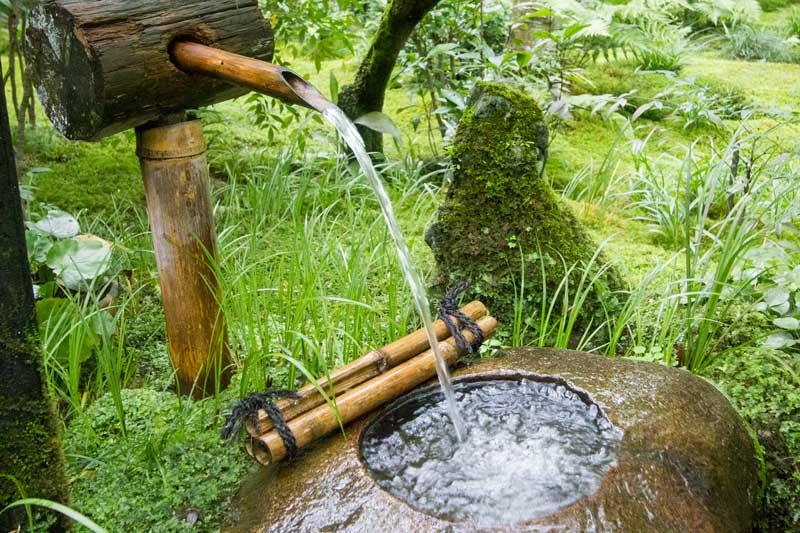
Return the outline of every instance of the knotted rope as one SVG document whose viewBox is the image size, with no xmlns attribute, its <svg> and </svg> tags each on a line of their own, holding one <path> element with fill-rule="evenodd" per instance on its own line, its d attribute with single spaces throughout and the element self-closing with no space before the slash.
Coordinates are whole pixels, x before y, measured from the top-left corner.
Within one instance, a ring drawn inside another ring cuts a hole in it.
<svg viewBox="0 0 800 533">
<path fill-rule="evenodd" d="M 298 450 L 296 440 L 291 429 L 286 422 L 282 412 L 275 403 L 275 400 L 284 399 L 299 399 L 300 397 L 295 391 L 283 389 L 268 389 L 262 393 L 255 392 L 242 399 L 232 407 L 220 432 L 222 439 L 230 440 L 239 434 L 245 421 L 251 421 L 254 425 L 258 425 L 258 410 L 264 410 L 272 423 L 276 431 L 281 438 L 287 451 L 287 457 L 290 461 L 296 454 Z"/>
<path fill-rule="evenodd" d="M 437 311 L 438 315 L 446 325 L 451 335 L 454 339 L 459 350 L 472 354 L 477 352 L 485 339 L 484 333 L 475 321 L 460 311 L 456 301 L 456 297 L 467 290 L 471 285 L 470 281 L 465 281 L 448 288 L 438 307 Z M 465 328 L 473 334 L 474 338 L 470 344 L 462 333 L 462 328 Z M 452 318 L 457 319 L 460 325 L 456 325 Z"/>
</svg>

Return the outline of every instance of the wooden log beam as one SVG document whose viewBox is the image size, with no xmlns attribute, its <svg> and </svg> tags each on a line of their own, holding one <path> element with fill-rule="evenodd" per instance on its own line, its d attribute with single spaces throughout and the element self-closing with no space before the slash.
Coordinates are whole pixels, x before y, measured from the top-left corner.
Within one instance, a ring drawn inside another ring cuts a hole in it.
<svg viewBox="0 0 800 533">
<path fill-rule="evenodd" d="M 195 398 L 210 395 L 227 386 L 232 370 L 224 319 L 219 305 L 221 293 L 213 264 L 217 254 L 204 141 L 201 123 L 195 120 L 137 129 L 137 149 L 144 178 L 148 211 L 165 314 L 170 355 L 177 374 L 179 390 L 183 394 L 191 392 Z"/>
<path fill-rule="evenodd" d="M 343 425 L 350 422 L 409 391 L 435 376 L 435 359 L 431 349 L 366 382 L 341 395 L 335 403 Z M 326 403 L 286 423 L 295 437 L 299 449 L 334 431 L 339 427 L 339 421 L 333 408 Z M 287 452 L 282 439 L 274 429 L 264 434 L 249 440 L 247 447 L 261 464 L 268 465 L 284 459 Z M 452 365 L 460 354 L 453 337 L 439 344 L 440 350 L 448 365 Z M 486 316 L 476 321 L 487 338 L 493 334 L 498 322 L 492 317 Z M 464 330 L 465 337 L 471 342 L 474 338 L 469 331 Z"/>
<path fill-rule="evenodd" d="M 232 52 L 267 61 L 271 60 L 274 47 L 272 29 L 264 19 L 256 0 L 46 0 L 32 12 L 26 37 L 29 56 L 40 99 L 48 115 L 59 131 L 71 139 L 94 140 L 155 120 L 163 116 L 188 109 L 208 105 L 245 94 L 248 90 L 218 80 L 181 71 L 170 61 L 169 48 L 176 39 L 188 38 Z"/>
<path fill-rule="evenodd" d="M 276 404 L 283 414 L 285 420 L 290 420 L 324 403 L 324 398 L 319 393 L 317 386 L 336 397 L 358 385 L 388 370 L 429 349 L 429 344 L 426 331 L 422 328 L 377 350 L 373 350 L 361 357 L 321 378 L 315 384 L 308 384 L 297 391 L 300 398 L 280 400 Z M 257 423 L 246 421 L 246 427 L 249 434 L 256 437 L 272 429 L 273 424 L 264 411 L 260 411 Z M 478 320 L 487 314 L 486 308 L 480 301 L 474 301 L 461 308 L 462 313 L 474 320 Z M 434 330 L 438 340 L 443 341 L 451 336 L 443 321 L 437 319 L 434 323 Z M 458 320 L 453 320 L 458 325 Z"/>
</svg>

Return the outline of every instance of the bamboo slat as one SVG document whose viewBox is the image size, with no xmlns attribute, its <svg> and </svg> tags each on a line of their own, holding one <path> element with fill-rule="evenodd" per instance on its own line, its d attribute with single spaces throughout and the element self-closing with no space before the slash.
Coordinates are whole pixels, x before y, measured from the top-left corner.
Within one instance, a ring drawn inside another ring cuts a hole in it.
<svg viewBox="0 0 800 533">
<path fill-rule="evenodd" d="M 330 395 L 336 397 L 350 389 L 421 353 L 429 348 L 428 338 L 424 329 L 420 329 L 391 343 L 378 350 L 373 350 L 356 360 L 334 371 L 328 376 L 319 379 L 316 384 Z M 276 403 L 283 413 L 285 420 L 290 420 L 324 403 L 324 398 L 313 384 L 308 384 L 298 390 L 299 399 L 280 400 Z M 272 429 L 273 425 L 265 412 L 259 411 L 258 424 L 247 421 L 246 426 L 249 435 L 258 436 Z M 461 308 L 461 312 L 475 320 L 487 315 L 486 307 L 479 301 L 473 301 Z M 434 322 L 434 330 L 438 340 L 443 341 L 451 335 L 443 321 L 438 320 Z M 331 395 L 331 385 L 333 390 Z"/>
<path fill-rule="evenodd" d="M 435 376 L 435 361 L 433 351 L 429 350 L 346 392 L 337 398 L 336 404 L 343 425 L 398 397 Z M 334 409 L 326 404 L 317 407 L 287 422 L 295 437 L 299 449 L 337 429 L 339 425 Z M 279 461 L 286 456 L 286 449 L 281 438 L 274 429 L 249 441 L 249 447 L 257 461 L 265 465 Z M 439 344 L 441 352 L 448 365 L 453 365 L 459 354 L 453 337 Z M 498 323 L 495 318 L 487 316 L 476 321 L 487 338 L 493 334 Z M 471 341 L 473 335 L 464 329 L 465 336 Z"/>
</svg>

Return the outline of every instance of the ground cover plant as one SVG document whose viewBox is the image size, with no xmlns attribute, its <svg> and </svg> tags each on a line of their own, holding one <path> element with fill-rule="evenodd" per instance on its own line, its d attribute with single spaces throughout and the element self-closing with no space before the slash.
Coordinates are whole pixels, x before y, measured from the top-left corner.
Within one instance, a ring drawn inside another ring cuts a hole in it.
<svg viewBox="0 0 800 533">
<path fill-rule="evenodd" d="M 565 282 L 573 272 L 589 272 L 591 265 L 562 265 L 560 279 L 542 280 L 520 269 L 515 281 L 514 316 L 481 351 L 485 358 L 497 347 L 528 345 L 568 347 L 682 367 L 708 379 L 724 392 L 750 426 L 761 451 L 764 477 L 758 512 L 758 531 L 800 530 L 800 230 L 797 223 L 800 180 L 800 84 L 798 4 L 788 1 L 729 0 L 724 2 L 670 0 L 510 2 L 440 0 L 414 32 L 399 56 L 386 93 L 381 127 L 388 132 L 379 166 L 417 265 L 430 279 L 435 262 L 424 238 L 453 174 L 448 154 L 471 89 L 480 81 L 502 81 L 536 99 L 551 130 L 544 176 L 626 281 L 615 310 L 589 322 L 578 320 L 595 277 L 578 275 L 579 285 Z M 131 131 L 94 144 L 66 141 L 42 117 L 23 128 L 18 154 L 46 375 L 62 428 L 72 507 L 111 531 L 216 531 L 222 529 L 229 500 L 251 468 L 245 454 L 217 437 L 226 408 L 233 400 L 265 387 L 294 388 L 418 327 L 411 299 L 375 199 L 333 132 L 312 114 L 252 95 L 197 111 L 208 137 L 213 207 L 220 251 L 217 263 L 236 374 L 228 390 L 198 402 L 175 397 L 143 190 Z M 385 5 L 379 2 L 262 2 L 276 29 L 278 58 L 333 98 L 354 76 Z M 9 32 L 0 29 L 0 55 L 7 66 Z M 530 249 L 520 264 L 554 259 Z M 20 72 L 4 86 L 7 94 L 23 88 Z M 44 528 L 48 519 L 33 507 L 31 517 Z"/>
</svg>

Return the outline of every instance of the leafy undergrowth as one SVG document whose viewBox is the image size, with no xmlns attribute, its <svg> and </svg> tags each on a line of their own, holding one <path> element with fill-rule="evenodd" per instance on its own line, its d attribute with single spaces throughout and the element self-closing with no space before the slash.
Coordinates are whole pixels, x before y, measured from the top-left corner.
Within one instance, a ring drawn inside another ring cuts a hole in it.
<svg viewBox="0 0 800 533">
<path fill-rule="evenodd" d="M 173 392 L 160 392 L 145 388 L 124 390 L 122 396 L 126 411 L 127 439 L 121 434 L 113 401 L 110 395 L 103 396 L 72 421 L 66 433 L 65 446 L 71 483 L 72 505 L 112 531 L 157 531 L 162 532 L 215 531 L 223 521 L 227 502 L 253 463 L 238 447 L 222 440 L 218 433 L 217 405 L 213 399 L 200 402 L 180 401 Z M 232 394 L 228 393 L 222 399 L 229 402 Z M 191 522 L 196 516 L 200 521 L 193 526 Z"/>
<path fill-rule="evenodd" d="M 764 532 L 781 531 L 797 531 L 800 526 L 800 356 L 766 348 L 744 348 L 733 352 L 721 359 L 707 374 L 729 398 L 734 406 L 753 429 L 763 450 L 765 465 L 765 484 L 757 516 L 759 530 Z"/>
</svg>

